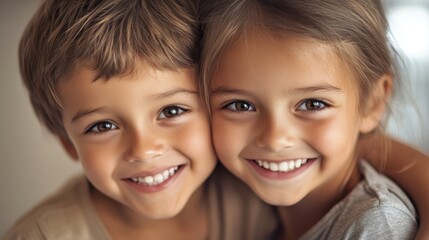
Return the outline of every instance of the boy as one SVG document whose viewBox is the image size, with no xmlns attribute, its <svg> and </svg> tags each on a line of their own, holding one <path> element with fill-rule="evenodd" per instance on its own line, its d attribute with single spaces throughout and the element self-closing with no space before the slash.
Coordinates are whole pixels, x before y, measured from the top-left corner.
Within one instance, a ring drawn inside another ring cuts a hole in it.
<svg viewBox="0 0 429 240">
<path fill-rule="evenodd" d="M 9 233 L 5 239 L 232 239 L 246 238 L 263 239 L 275 226 L 274 219 L 257 198 L 250 197 L 250 192 L 244 187 L 234 186 L 235 194 L 231 194 L 231 177 L 220 172 L 216 175 L 223 180 L 216 185 L 210 180 L 203 184 L 215 167 L 216 161 L 210 140 L 210 130 L 206 112 L 200 101 L 197 89 L 195 67 L 195 43 L 197 39 L 197 20 L 196 7 L 192 1 L 86 1 L 48 0 L 43 4 L 30 23 L 23 36 L 20 47 L 20 63 L 23 79 L 28 90 L 34 110 L 41 121 L 60 141 L 70 156 L 82 164 L 85 175 L 72 181 L 62 190 L 39 205 L 21 219 Z M 228 201 L 228 206 L 221 204 Z"/>
</svg>

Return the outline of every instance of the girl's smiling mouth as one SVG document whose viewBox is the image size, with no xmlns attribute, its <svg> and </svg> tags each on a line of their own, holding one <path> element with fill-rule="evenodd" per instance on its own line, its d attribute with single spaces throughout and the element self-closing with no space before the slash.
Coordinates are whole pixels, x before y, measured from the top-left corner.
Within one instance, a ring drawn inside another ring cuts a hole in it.
<svg viewBox="0 0 429 240">
<path fill-rule="evenodd" d="M 303 165 L 307 163 L 307 158 L 303 158 L 303 159 L 290 160 L 277 162 L 275 161 L 255 160 L 254 160 L 259 166 L 271 171 L 276 172 L 287 172 L 296 169 L 300 168 Z"/>
<path fill-rule="evenodd" d="M 252 168 L 260 175 L 266 178 L 273 179 L 286 179 L 291 178 L 299 174 L 304 171 L 312 165 L 316 160 L 321 159 L 318 157 L 314 158 L 302 158 L 290 160 L 281 161 L 277 161 L 254 159 L 246 159 L 249 163 Z"/>
</svg>

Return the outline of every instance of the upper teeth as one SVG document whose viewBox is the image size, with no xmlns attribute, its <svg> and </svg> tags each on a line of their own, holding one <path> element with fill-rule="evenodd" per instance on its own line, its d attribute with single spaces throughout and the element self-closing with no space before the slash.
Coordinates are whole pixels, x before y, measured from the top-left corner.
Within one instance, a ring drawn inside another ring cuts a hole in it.
<svg viewBox="0 0 429 240">
<path fill-rule="evenodd" d="M 307 163 L 307 159 L 295 159 L 297 160 L 293 160 L 278 162 L 269 162 L 260 160 L 256 160 L 256 161 L 258 164 L 260 166 L 268 170 L 270 170 L 276 172 L 286 172 L 299 168 L 306 163 Z"/>
<path fill-rule="evenodd" d="M 174 175 L 177 171 L 178 170 L 178 166 L 177 166 L 165 170 L 152 176 L 149 175 L 144 177 L 137 177 L 131 178 L 132 181 L 136 183 L 148 185 L 152 186 L 157 185 L 162 183 L 170 177 Z"/>
</svg>

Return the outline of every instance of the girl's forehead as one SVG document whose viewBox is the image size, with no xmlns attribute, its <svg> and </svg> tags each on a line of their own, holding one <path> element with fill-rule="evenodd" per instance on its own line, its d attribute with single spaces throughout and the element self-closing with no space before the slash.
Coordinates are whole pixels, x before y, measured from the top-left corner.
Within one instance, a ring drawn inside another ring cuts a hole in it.
<svg viewBox="0 0 429 240">
<path fill-rule="evenodd" d="M 268 31 L 258 30 L 260 31 L 247 31 L 224 48 L 220 55 L 219 65 L 225 65 L 221 63 L 230 58 L 240 58 L 244 62 L 253 62 L 258 59 L 265 58 L 268 60 L 275 59 L 281 59 L 288 60 L 289 63 L 294 62 L 299 62 L 311 64 L 313 62 L 323 63 L 327 61 L 329 62 L 331 67 L 335 67 L 341 65 L 342 60 L 335 46 L 309 37 L 293 33 L 284 34 L 280 35 L 272 33 Z M 267 62 L 275 63 L 272 60 Z M 308 61 L 309 57 L 312 61 Z"/>
<path fill-rule="evenodd" d="M 335 47 L 317 40 L 296 34 L 275 35 L 268 32 L 259 32 L 253 31 L 245 34 L 230 45 L 221 54 L 214 79 L 214 86 L 221 75 L 223 78 L 230 79 L 230 84 L 234 84 L 235 79 L 246 79 L 250 81 L 262 78 L 267 82 L 272 81 L 276 78 L 286 79 L 300 82 L 301 83 L 308 80 L 324 79 L 329 82 L 330 79 L 337 79 L 336 84 L 340 84 L 345 88 L 356 85 L 352 83 L 354 79 L 343 60 L 339 55 Z M 276 83 L 282 83 L 282 80 Z"/>
<path fill-rule="evenodd" d="M 277 52 L 282 52 L 294 50 L 298 53 L 303 52 L 310 53 L 316 55 L 337 54 L 335 46 L 324 41 L 309 37 L 305 35 L 291 32 L 279 33 L 262 28 L 251 28 L 245 30 L 229 43 L 225 45 L 220 55 L 222 56 L 225 52 L 233 50 L 238 50 L 244 53 L 251 53 L 250 49 L 254 50 L 257 49 L 262 51 L 277 50 Z"/>
</svg>

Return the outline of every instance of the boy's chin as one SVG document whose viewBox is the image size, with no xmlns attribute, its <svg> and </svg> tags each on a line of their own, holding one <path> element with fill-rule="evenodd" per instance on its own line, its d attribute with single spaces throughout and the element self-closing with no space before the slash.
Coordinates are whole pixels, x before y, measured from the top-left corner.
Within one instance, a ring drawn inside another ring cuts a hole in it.
<svg viewBox="0 0 429 240">
<path fill-rule="evenodd" d="M 184 206 L 179 206 L 175 205 L 177 206 L 170 206 L 152 207 L 149 209 L 142 209 L 137 211 L 142 217 L 147 219 L 150 220 L 161 220 L 174 218 L 182 212 L 184 208 Z"/>
</svg>

